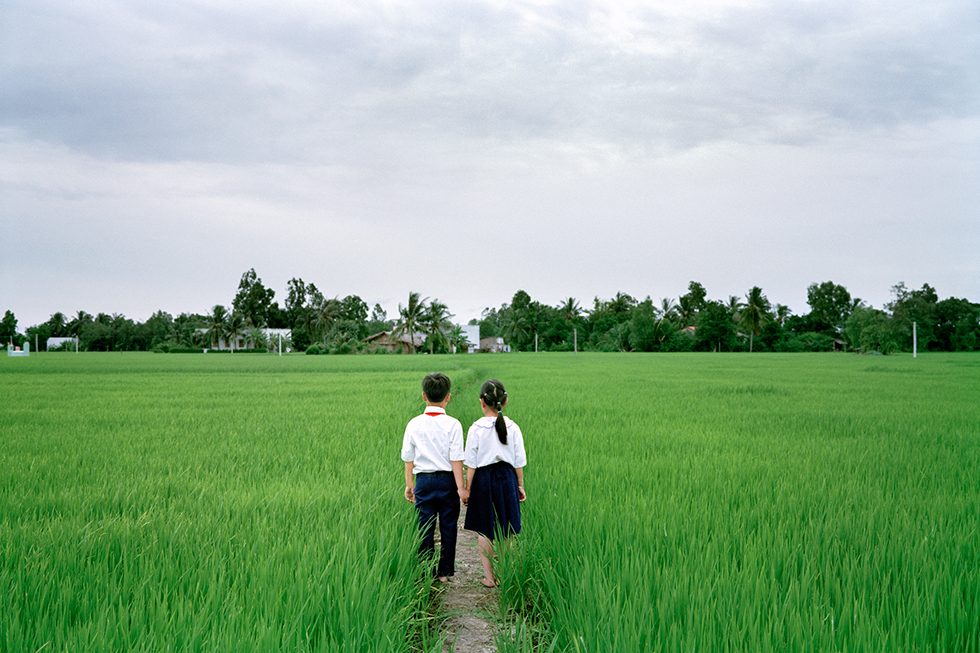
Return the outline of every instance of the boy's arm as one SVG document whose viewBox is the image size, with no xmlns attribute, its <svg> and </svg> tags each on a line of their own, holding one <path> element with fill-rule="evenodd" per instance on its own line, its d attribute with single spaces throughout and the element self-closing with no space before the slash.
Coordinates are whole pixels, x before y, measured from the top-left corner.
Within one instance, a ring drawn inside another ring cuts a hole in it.
<svg viewBox="0 0 980 653">
<path fill-rule="evenodd" d="M 406 486 L 404 496 L 407 501 L 414 503 L 415 499 L 414 492 L 414 461 L 407 461 L 405 464 L 405 480 Z"/>
</svg>

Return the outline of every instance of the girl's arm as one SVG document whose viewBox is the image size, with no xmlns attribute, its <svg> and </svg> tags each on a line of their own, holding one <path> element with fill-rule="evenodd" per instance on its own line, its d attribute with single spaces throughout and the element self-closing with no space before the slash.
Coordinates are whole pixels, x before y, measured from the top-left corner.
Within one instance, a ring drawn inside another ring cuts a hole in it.
<svg viewBox="0 0 980 653">
<path fill-rule="evenodd" d="M 472 488 L 476 472 L 476 469 L 468 466 L 466 468 L 466 478 L 465 487 L 468 491 Z"/>
<path fill-rule="evenodd" d="M 519 500 L 523 502 L 526 500 L 526 493 L 524 487 L 524 478 L 523 467 L 518 467 L 520 468 L 515 468 L 516 473 L 518 482 L 518 486 Z"/>
<path fill-rule="evenodd" d="M 463 476 L 463 465 L 462 461 L 454 460 L 451 463 L 459 497 L 465 505 L 468 501 L 468 491 L 466 488 Z"/>
</svg>

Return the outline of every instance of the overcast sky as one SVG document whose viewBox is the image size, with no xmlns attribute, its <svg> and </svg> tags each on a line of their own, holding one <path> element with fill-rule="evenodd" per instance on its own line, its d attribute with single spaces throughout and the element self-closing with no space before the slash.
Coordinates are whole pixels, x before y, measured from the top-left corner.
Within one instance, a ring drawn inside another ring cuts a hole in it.
<svg viewBox="0 0 980 653">
<path fill-rule="evenodd" d="M 412 290 L 446 302 L 462 323 L 523 289 L 550 305 L 572 295 L 589 307 L 594 296 L 678 297 L 693 278 L 720 300 L 759 284 L 770 299 L 805 313 L 807 284 L 832 279 L 875 306 L 884 304 L 894 283 L 933 284 L 941 296 L 980 297 L 980 2 L 968 1 L 675 2 L 529 2 L 117 1 L 6 0 L 0 8 L 0 310 L 14 310 L 21 330 L 59 311 L 119 312 L 141 321 L 155 310 L 204 312 L 231 301 L 242 273 L 253 266 L 281 303 L 289 277 L 312 281 L 328 296 L 354 293 L 393 312 Z"/>
</svg>

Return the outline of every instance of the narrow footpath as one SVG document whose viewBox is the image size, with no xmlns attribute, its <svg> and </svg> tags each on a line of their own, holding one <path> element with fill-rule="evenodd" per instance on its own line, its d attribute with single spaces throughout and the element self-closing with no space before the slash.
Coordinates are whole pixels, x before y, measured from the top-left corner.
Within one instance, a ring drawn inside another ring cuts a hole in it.
<svg viewBox="0 0 980 653">
<path fill-rule="evenodd" d="M 444 653 L 497 653 L 494 636 L 494 615 L 497 610 L 497 594 L 495 590 L 484 587 L 480 581 L 483 575 L 475 534 L 462 528 L 466 513 L 464 505 L 459 520 L 460 528 L 457 542 L 456 573 L 449 583 L 444 584 L 441 599 L 442 612 L 446 615 Z"/>
</svg>

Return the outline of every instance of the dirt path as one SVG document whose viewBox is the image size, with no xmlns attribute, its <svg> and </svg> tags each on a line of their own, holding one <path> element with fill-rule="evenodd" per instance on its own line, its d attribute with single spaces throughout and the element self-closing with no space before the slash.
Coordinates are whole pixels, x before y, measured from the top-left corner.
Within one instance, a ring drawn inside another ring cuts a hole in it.
<svg viewBox="0 0 980 653">
<path fill-rule="evenodd" d="M 442 609 L 448 618 L 445 623 L 446 635 L 444 653 L 455 651 L 461 653 L 496 653 L 493 625 L 497 599 L 496 591 L 484 587 L 480 581 L 483 575 L 475 534 L 462 528 L 467 510 L 463 506 L 459 522 L 460 526 L 457 543 L 456 574 L 445 587 L 442 596 Z"/>
</svg>

